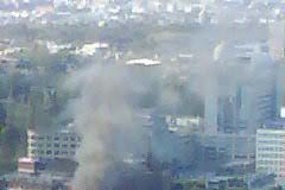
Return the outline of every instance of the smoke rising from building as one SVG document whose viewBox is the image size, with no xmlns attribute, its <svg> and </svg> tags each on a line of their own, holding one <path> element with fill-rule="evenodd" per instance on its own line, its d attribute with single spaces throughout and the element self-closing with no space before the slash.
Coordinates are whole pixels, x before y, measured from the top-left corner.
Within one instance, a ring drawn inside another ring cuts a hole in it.
<svg viewBox="0 0 285 190">
<path fill-rule="evenodd" d="M 89 190 L 96 190 L 100 189 L 101 183 L 106 176 L 106 169 L 112 167 L 113 164 L 122 162 L 128 155 L 140 158 L 145 152 L 145 134 L 142 130 L 141 124 L 135 119 L 136 108 L 139 108 L 138 102 L 145 96 L 154 93 L 155 99 L 151 101 L 154 107 L 164 111 L 169 108 L 174 108 L 182 102 L 181 94 L 179 87 L 186 82 L 186 96 L 190 93 L 194 93 L 203 100 L 207 99 L 207 95 L 211 95 L 215 94 L 216 98 L 220 96 L 233 96 L 234 89 L 241 84 L 249 84 L 253 80 L 263 76 L 268 67 L 258 66 L 260 61 L 257 58 L 254 64 L 250 63 L 243 65 L 235 61 L 235 57 L 224 51 L 224 45 L 222 43 L 217 45 L 209 57 L 212 57 L 209 62 L 198 64 L 190 64 L 185 68 L 191 72 L 184 76 L 171 65 L 157 65 L 156 68 L 142 67 L 131 66 L 115 65 L 95 65 L 82 70 L 75 74 L 69 82 L 73 90 L 77 90 L 79 94 L 79 98 L 75 100 L 72 106 L 74 114 L 77 130 L 82 137 L 81 147 L 77 155 L 79 166 L 74 178 L 74 185 L 75 189 Z M 177 110 L 172 109 L 172 114 L 177 114 Z M 194 106 L 190 104 L 183 107 Z M 158 156 L 163 159 L 164 155 Z M 256 54 L 258 58 L 262 55 Z M 131 67 L 135 69 L 127 69 Z M 145 68 L 145 72 L 141 73 Z"/>
<path fill-rule="evenodd" d="M 78 153 L 78 160 L 80 165 L 75 175 L 74 185 L 76 189 L 83 189 L 90 190 L 97 189 L 104 175 L 104 171 L 113 163 L 121 161 L 130 153 L 134 154 L 140 152 L 139 147 L 140 138 L 136 136 L 140 134 L 139 129 L 134 121 L 134 110 L 132 106 L 130 78 L 126 71 L 117 66 L 95 66 L 83 71 L 74 78 L 72 84 L 80 90 L 80 98 L 74 102 L 75 123 L 78 131 L 82 136 L 82 145 Z"/>
</svg>

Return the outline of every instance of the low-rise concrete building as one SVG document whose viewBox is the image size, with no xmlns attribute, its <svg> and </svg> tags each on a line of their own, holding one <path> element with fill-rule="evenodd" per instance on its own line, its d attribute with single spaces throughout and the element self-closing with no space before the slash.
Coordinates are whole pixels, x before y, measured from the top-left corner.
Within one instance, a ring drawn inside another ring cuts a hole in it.
<svg viewBox="0 0 285 190">
<path fill-rule="evenodd" d="M 28 146 L 27 147 L 28 157 L 31 158 L 38 158 L 49 159 L 60 158 L 73 159 L 76 153 L 77 148 L 80 146 L 81 139 L 75 132 L 72 128 L 67 128 L 51 133 L 41 133 L 34 130 L 28 130 L 27 135 L 27 141 Z"/>
</svg>

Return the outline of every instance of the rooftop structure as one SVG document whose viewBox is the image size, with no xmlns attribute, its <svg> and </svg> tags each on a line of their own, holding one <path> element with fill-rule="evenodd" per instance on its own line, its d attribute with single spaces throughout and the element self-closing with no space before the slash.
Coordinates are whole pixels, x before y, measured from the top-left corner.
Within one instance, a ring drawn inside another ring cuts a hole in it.
<svg viewBox="0 0 285 190">
<path fill-rule="evenodd" d="M 128 65 L 143 65 L 148 66 L 153 65 L 157 65 L 161 64 L 160 61 L 148 59 L 144 58 L 145 59 L 136 59 L 130 60 L 125 63 Z"/>
</svg>

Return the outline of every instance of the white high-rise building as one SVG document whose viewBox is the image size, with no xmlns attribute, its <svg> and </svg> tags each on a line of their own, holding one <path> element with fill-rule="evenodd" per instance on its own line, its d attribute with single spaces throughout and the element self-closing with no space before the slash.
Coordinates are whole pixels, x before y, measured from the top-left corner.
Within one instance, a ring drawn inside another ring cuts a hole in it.
<svg viewBox="0 0 285 190">
<path fill-rule="evenodd" d="M 256 173 L 272 173 L 276 174 L 279 179 L 285 179 L 285 119 L 279 119 L 279 120 L 271 121 L 264 124 L 262 128 L 258 129 L 256 135 Z"/>
</svg>

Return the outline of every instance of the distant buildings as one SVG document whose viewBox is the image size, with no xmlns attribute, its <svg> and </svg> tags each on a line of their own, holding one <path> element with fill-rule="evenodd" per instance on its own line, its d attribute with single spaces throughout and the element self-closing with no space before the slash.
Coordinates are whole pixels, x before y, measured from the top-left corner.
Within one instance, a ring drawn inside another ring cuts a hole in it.
<svg viewBox="0 0 285 190">
<path fill-rule="evenodd" d="M 277 98 L 277 88 L 276 65 L 269 56 L 267 46 L 260 44 L 235 45 L 232 56 L 222 57 L 216 64 L 221 67 L 225 67 L 226 74 L 218 71 L 215 78 L 209 82 L 210 89 L 207 91 L 205 99 L 205 122 L 209 125 L 208 132 L 212 134 L 217 132 L 224 133 L 238 133 L 255 134 L 255 130 L 265 121 L 275 118 L 280 113 L 276 111 L 281 103 Z M 238 76 L 238 72 L 243 72 L 243 77 Z M 236 72 L 232 76 L 228 75 L 232 72 Z"/>
<path fill-rule="evenodd" d="M 67 190 L 71 189 L 70 184 L 70 179 L 56 176 L 48 175 L 37 176 L 27 175 L 17 175 L 13 176 L 9 176 L 9 177 L 8 181 L 4 181 L 4 183 L 6 183 L 4 188 L 2 189 L 5 190 L 7 189 L 12 190 Z"/>
<path fill-rule="evenodd" d="M 206 88 L 204 103 L 205 107 L 204 120 L 205 126 L 204 137 L 202 137 L 202 143 L 205 148 L 204 158 L 209 161 L 224 160 L 230 165 L 237 164 L 254 165 L 256 148 L 255 145 L 255 137 L 256 131 L 262 124 L 279 116 L 279 109 L 281 103 L 278 97 L 278 89 L 276 73 L 277 64 L 270 57 L 268 51 L 268 47 L 266 43 L 247 43 L 245 44 L 232 44 L 226 48 L 227 52 L 221 51 L 215 64 L 218 69 L 214 72 L 209 71 L 210 78 Z M 253 167 L 246 172 L 254 172 Z"/>
<path fill-rule="evenodd" d="M 145 59 L 133 59 L 126 62 L 127 65 L 142 65 L 147 66 L 156 65 L 160 65 L 161 63 L 160 61 L 148 59 L 144 58 Z"/>
<path fill-rule="evenodd" d="M 278 179 L 285 179 L 285 119 L 280 119 L 272 121 L 265 123 L 262 128 L 258 129 L 256 135 L 256 172 L 261 173 L 273 173 L 277 175 Z"/>
<path fill-rule="evenodd" d="M 203 156 L 205 160 L 205 165 L 211 162 L 222 164 L 229 164 L 225 167 L 232 165 L 249 165 L 254 163 L 255 157 L 255 139 L 254 135 L 249 136 L 249 135 L 222 134 L 221 134 L 211 135 L 202 137 L 202 143 L 204 147 L 204 154 Z"/>
<path fill-rule="evenodd" d="M 43 133 L 36 132 L 35 130 L 28 130 L 27 135 L 27 141 L 28 146 L 27 149 L 28 155 L 26 155 L 30 158 L 37 158 L 50 159 L 59 158 L 74 159 L 75 154 L 77 149 L 80 145 L 81 139 L 73 130 L 74 129 L 67 128 L 65 129 L 53 132 Z"/>
<path fill-rule="evenodd" d="M 226 177 L 216 177 L 216 178 L 208 180 L 206 189 L 209 190 L 220 190 L 225 189 L 229 190 L 242 189 L 248 189 L 248 185 L 246 181 L 242 178 Z"/>
<path fill-rule="evenodd" d="M 96 42 L 96 43 L 89 44 L 85 44 L 81 47 L 83 48 L 76 48 L 75 53 L 77 55 L 87 56 L 91 56 L 95 54 L 98 50 L 101 51 L 99 50 L 104 50 L 105 48 L 105 50 L 109 48 L 109 44 L 105 43 Z"/>
</svg>

